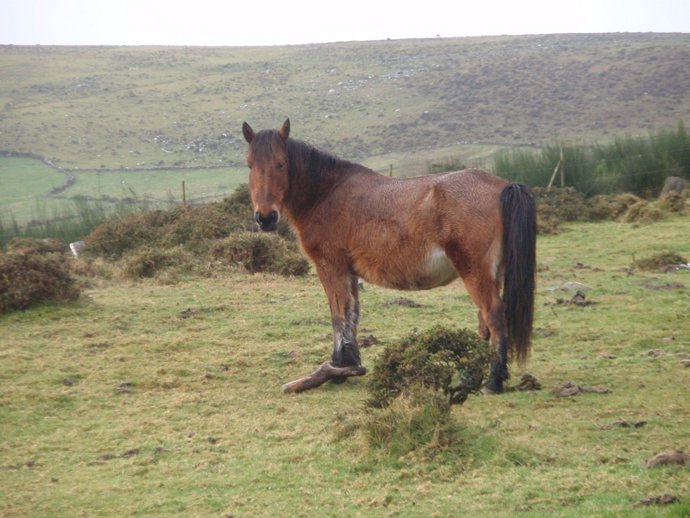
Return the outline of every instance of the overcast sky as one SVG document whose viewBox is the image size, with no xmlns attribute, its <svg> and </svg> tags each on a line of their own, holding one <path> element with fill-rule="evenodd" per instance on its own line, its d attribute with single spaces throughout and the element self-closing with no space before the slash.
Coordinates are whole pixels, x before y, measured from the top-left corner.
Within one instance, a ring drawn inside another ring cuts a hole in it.
<svg viewBox="0 0 690 518">
<path fill-rule="evenodd" d="M 463 36 L 603 32 L 690 32 L 690 0 L 416 0 L 411 2 L 402 0 L 157 0 L 0 0 L 0 44 L 121 45 L 207 45 L 230 46 L 277 45 L 341 41 Z"/>
</svg>

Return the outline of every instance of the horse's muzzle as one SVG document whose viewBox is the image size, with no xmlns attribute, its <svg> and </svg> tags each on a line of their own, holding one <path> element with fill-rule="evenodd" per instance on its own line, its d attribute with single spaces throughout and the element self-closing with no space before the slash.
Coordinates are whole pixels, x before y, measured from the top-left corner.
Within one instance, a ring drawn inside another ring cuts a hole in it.
<svg viewBox="0 0 690 518">
<path fill-rule="evenodd" d="M 272 210 L 268 215 L 264 216 L 259 211 L 255 212 L 255 219 L 261 231 L 272 231 L 277 228 L 277 224 L 280 218 L 278 211 Z"/>
</svg>

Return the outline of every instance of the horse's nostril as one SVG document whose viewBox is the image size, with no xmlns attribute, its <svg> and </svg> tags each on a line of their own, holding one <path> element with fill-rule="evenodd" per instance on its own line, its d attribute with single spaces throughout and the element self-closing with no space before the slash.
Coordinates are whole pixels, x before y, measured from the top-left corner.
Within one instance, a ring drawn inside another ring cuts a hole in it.
<svg viewBox="0 0 690 518">
<path fill-rule="evenodd" d="M 264 216 L 259 211 L 255 212 L 255 219 L 257 223 L 258 223 L 262 230 L 269 230 L 273 229 L 279 220 L 279 215 L 277 211 L 273 210 L 268 215 Z"/>
</svg>

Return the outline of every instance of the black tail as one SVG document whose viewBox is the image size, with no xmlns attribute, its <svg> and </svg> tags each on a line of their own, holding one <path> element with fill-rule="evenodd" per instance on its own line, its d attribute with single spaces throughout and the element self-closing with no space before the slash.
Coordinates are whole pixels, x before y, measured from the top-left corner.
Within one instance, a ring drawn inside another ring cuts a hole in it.
<svg viewBox="0 0 690 518">
<path fill-rule="evenodd" d="M 500 197 L 503 225 L 503 247 L 504 285 L 503 300 L 506 310 L 507 330 L 512 357 L 522 363 L 529 357 L 533 321 L 536 263 L 536 203 L 528 186 L 512 182 L 503 189 Z"/>
</svg>

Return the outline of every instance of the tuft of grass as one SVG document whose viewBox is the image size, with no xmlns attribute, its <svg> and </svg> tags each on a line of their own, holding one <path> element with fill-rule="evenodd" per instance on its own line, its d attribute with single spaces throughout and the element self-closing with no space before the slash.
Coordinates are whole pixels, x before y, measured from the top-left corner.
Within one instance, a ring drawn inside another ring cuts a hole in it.
<svg viewBox="0 0 690 518">
<path fill-rule="evenodd" d="M 451 406 L 448 397 L 440 391 L 427 387 L 417 386 L 413 389 L 400 394 L 388 402 L 386 408 L 372 408 L 361 410 L 361 414 L 342 418 L 336 429 L 336 438 L 340 441 L 348 440 L 354 442 L 361 441 L 363 451 L 366 455 L 383 456 L 394 460 L 412 455 L 417 459 L 431 460 L 452 447 L 460 444 L 460 427 L 451 411 Z M 362 435 L 358 440 L 352 436 Z"/>
<path fill-rule="evenodd" d="M 688 264 L 687 258 L 676 252 L 672 251 L 664 251 L 632 261 L 632 267 L 637 269 L 649 271 L 655 270 L 659 270 L 665 267 Z"/>
</svg>

